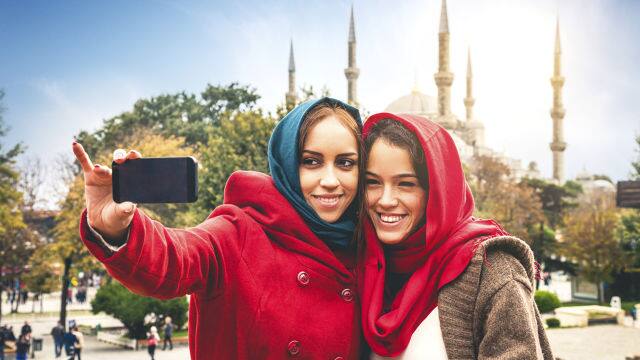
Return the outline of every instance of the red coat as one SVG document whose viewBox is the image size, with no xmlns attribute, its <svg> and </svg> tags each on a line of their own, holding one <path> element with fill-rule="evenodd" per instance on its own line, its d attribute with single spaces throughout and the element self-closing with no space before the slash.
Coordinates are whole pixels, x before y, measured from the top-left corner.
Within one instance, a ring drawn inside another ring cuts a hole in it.
<svg viewBox="0 0 640 360">
<path fill-rule="evenodd" d="M 269 176 L 254 172 L 236 172 L 229 178 L 225 191 L 225 204 L 215 209 L 208 219 L 194 228 L 184 229 L 167 228 L 136 210 L 126 245 L 111 257 L 93 238 L 87 224 L 86 213 L 82 215 L 81 237 L 91 253 L 104 264 L 110 274 L 136 293 L 163 299 L 191 294 L 189 314 L 189 345 L 192 359 L 282 359 L 292 357 L 303 359 L 352 359 L 358 357 L 361 337 L 358 302 L 355 293 L 355 277 L 352 273 L 354 254 L 335 254 L 318 238 L 314 235 L 288 201 L 278 192 Z"/>
</svg>

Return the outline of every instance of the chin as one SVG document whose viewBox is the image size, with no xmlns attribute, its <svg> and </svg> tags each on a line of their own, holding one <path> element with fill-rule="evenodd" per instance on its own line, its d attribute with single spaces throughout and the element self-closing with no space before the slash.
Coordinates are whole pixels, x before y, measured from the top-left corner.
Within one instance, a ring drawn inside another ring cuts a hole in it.
<svg viewBox="0 0 640 360">
<path fill-rule="evenodd" d="M 402 242 L 405 238 L 404 234 L 387 233 L 383 233 L 381 234 L 377 234 L 378 238 L 379 241 L 384 244 L 389 245 L 394 245 Z"/>
<path fill-rule="evenodd" d="M 317 213 L 320 219 L 328 223 L 333 223 L 337 221 L 339 221 L 338 220 L 342 214 L 343 213 L 336 214 L 330 213 L 332 214 L 325 214 Z"/>
</svg>

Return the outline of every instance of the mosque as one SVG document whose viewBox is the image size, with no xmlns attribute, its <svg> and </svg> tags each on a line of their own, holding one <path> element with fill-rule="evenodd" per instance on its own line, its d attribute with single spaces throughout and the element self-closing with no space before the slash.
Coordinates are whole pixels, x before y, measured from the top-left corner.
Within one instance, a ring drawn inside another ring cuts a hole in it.
<svg viewBox="0 0 640 360">
<path fill-rule="evenodd" d="M 476 155 L 488 155 L 499 159 L 509 167 L 513 176 L 517 179 L 525 177 L 534 178 L 542 178 L 535 163 L 530 163 L 526 167 L 522 165 L 521 160 L 508 157 L 489 148 L 485 142 L 485 128 L 481 120 L 474 115 L 473 108 L 475 101 L 472 90 L 473 80 L 470 53 L 468 54 L 466 80 L 466 95 L 463 100 L 466 111 L 464 118 L 451 112 L 451 86 L 455 77 L 450 68 L 449 49 L 449 30 L 446 0 L 442 0 L 439 29 L 438 68 L 434 78 L 438 93 L 436 97 L 425 94 L 415 88 L 408 94 L 393 100 L 384 110 L 388 112 L 413 114 L 424 116 L 438 123 L 450 132 L 455 142 L 463 162 L 469 163 Z M 553 104 L 550 114 L 553 121 L 553 138 L 550 144 L 553 160 L 553 169 L 552 180 L 559 184 L 564 183 L 564 151 L 566 147 L 563 136 L 563 120 L 565 113 L 562 101 L 562 89 L 564 78 L 561 73 L 561 53 L 559 25 L 557 22 L 554 57 L 554 70 L 551 82 L 553 93 Z M 358 107 L 357 92 L 357 80 L 361 72 L 356 64 L 356 40 L 353 7 L 351 11 L 348 39 L 348 65 L 344 72 L 347 82 L 348 103 Z M 287 108 L 292 108 L 297 102 L 293 45 L 291 43 L 288 71 L 289 75 L 288 90 L 285 95 Z"/>
</svg>

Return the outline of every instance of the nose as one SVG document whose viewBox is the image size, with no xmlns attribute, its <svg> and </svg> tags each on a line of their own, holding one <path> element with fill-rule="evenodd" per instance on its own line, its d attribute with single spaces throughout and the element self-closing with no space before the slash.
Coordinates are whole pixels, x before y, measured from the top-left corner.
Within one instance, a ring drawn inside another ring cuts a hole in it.
<svg viewBox="0 0 640 360">
<path fill-rule="evenodd" d="M 334 189 L 338 187 L 339 185 L 339 181 L 332 166 L 328 166 L 323 173 L 321 178 L 320 181 L 320 186 L 321 186 L 328 189 Z"/>
<path fill-rule="evenodd" d="M 390 208 L 394 207 L 398 205 L 398 200 L 393 191 L 390 187 L 384 187 L 383 192 L 381 196 L 378 201 L 378 205 L 379 205 L 384 208 Z"/>
</svg>

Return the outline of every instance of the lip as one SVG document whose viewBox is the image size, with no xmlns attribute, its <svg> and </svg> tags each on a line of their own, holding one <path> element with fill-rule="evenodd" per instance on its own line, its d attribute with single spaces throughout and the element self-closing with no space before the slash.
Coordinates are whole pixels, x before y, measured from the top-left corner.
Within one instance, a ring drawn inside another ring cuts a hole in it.
<svg viewBox="0 0 640 360">
<path fill-rule="evenodd" d="M 402 226 L 406 222 L 408 218 L 408 214 L 399 214 L 387 213 L 375 212 L 376 216 L 375 217 L 376 222 L 381 228 L 391 230 L 396 229 Z"/>
<path fill-rule="evenodd" d="M 321 194 L 313 195 L 312 193 L 311 197 L 315 200 L 314 201 L 321 209 L 332 210 L 338 207 L 340 201 L 344 196 L 344 194 Z"/>
</svg>

